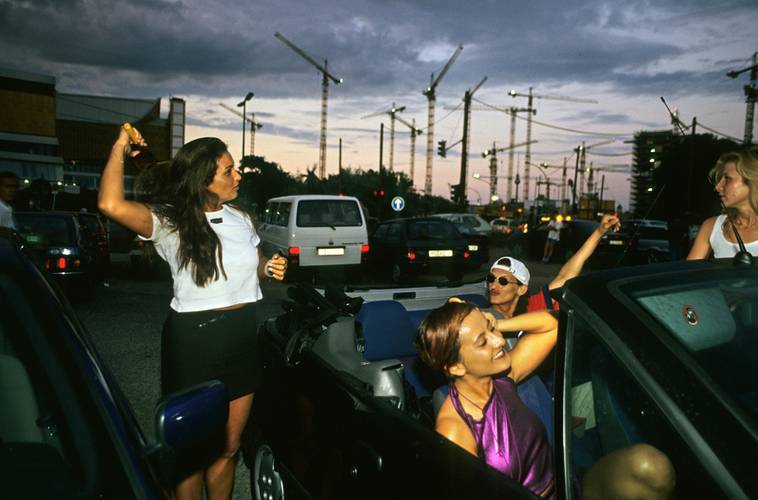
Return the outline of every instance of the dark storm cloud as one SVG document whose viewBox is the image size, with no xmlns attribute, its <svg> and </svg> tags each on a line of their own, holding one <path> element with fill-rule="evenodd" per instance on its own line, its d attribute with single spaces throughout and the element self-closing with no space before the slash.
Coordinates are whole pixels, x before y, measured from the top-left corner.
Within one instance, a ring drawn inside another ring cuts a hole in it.
<svg viewBox="0 0 758 500">
<path fill-rule="evenodd" d="M 575 0 L 564 2 L 470 2 L 462 12 L 460 1 L 421 0 L 405 1 L 352 0 L 310 1 L 265 1 L 221 0 L 215 1 L 99 0 L 0 1 L 0 65 L 57 75 L 61 91 L 95 90 L 138 96 L 175 94 L 217 96 L 242 95 L 253 87 L 260 98 L 294 97 L 318 99 L 321 81 L 317 70 L 272 35 L 278 30 L 320 62 L 328 57 L 330 71 L 346 80 L 344 85 L 330 85 L 330 97 L 336 101 L 384 95 L 397 96 L 397 100 L 422 101 L 421 91 L 432 73 L 438 72 L 459 42 L 465 49 L 440 86 L 440 96 L 460 94 L 488 74 L 487 87 L 509 85 L 525 90 L 530 85 L 555 85 L 569 83 L 608 83 L 618 92 L 636 95 L 682 95 L 686 93 L 733 93 L 740 83 L 724 77 L 723 65 L 740 59 L 712 61 L 706 71 L 640 71 L 649 63 L 669 60 L 686 54 L 682 46 L 662 37 L 647 37 L 638 32 L 642 26 L 660 34 L 673 24 L 681 25 L 731 10 L 756 8 L 751 0 L 719 2 L 694 1 L 678 2 Z M 305 114 L 319 114 L 316 110 L 301 110 Z"/>
</svg>

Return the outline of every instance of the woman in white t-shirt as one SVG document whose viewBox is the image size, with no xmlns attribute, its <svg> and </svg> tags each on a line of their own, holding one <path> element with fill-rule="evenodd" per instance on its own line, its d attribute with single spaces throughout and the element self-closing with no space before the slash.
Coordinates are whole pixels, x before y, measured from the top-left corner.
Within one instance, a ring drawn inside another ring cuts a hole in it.
<svg viewBox="0 0 758 500">
<path fill-rule="evenodd" d="M 556 212 L 554 212 L 552 217 L 548 224 L 548 233 L 543 253 L 543 263 L 548 263 L 552 256 L 556 244 L 560 241 L 561 231 L 563 227 L 562 216 Z"/>
<path fill-rule="evenodd" d="M 175 489 L 176 498 L 201 499 L 204 481 L 210 498 L 229 498 L 233 487 L 237 452 L 260 376 L 256 337 L 255 302 L 262 298 L 259 280 L 266 277 L 282 280 L 286 269 L 286 259 L 275 255 L 271 260 L 262 256 L 258 244 L 260 240 L 249 217 L 241 210 L 228 204 L 237 197 L 241 176 L 223 142 L 216 138 L 201 138 L 185 144 L 171 162 L 154 166 L 140 174 L 137 187 L 145 202 L 126 200 L 124 196 L 124 158 L 139 154 L 131 145 L 147 146 L 136 128 L 128 132 L 123 126 L 102 175 L 98 203 L 101 212 L 145 239 L 153 241 L 158 254 L 170 265 L 173 281 L 173 296 L 162 334 L 161 379 L 163 396 L 207 380 L 220 379 L 226 386 L 229 398 L 229 412 L 224 443 L 207 448 L 217 450 L 213 456 L 180 457 Z"/>
<path fill-rule="evenodd" d="M 694 243 L 688 255 L 687 260 L 708 258 L 712 254 L 715 258 L 732 257 L 739 251 L 737 240 L 734 233 L 735 227 L 745 245 L 747 251 L 754 256 L 758 256 L 758 150 L 754 149 L 727 153 L 721 156 L 709 174 L 726 213 L 705 220 L 699 230 Z"/>
</svg>

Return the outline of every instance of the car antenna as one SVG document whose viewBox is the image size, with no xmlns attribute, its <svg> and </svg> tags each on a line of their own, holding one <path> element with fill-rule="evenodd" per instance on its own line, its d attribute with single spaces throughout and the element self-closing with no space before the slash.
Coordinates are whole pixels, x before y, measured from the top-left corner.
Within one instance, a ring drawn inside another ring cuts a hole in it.
<svg viewBox="0 0 758 500">
<path fill-rule="evenodd" d="M 727 220 L 729 221 L 738 244 L 739 251 L 734 255 L 733 262 L 735 266 L 751 266 L 753 263 L 753 256 L 747 251 L 743 241 L 737 230 L 736 225 L 732 217 L 721 200 L 720 203 L 723 210 L 726 215 Z"/>
</svg>

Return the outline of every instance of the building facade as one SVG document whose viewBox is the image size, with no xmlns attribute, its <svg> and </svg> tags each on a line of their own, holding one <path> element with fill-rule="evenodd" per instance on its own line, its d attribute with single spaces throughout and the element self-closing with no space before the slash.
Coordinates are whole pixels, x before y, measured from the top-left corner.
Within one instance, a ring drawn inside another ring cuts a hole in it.
<svg viewBox="0 0 758 500">
<path fill-rule="evenodd" d="M 659 195 L 661 186 L 655 185 L 654 172 L 661 164 L 662 153 L 673 144 L 675 135 L 671 130 L 664 131 L 640 131 L 634 137 L 630 200 L 630 211 L 637 217 L 644 217 Z"/>
</svg>

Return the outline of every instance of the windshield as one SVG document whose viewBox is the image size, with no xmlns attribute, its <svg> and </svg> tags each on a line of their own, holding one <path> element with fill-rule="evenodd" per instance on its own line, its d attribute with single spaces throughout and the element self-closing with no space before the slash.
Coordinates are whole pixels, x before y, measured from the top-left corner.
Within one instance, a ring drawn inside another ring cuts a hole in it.
<svg viewBox="0 0 758 500">
<path fill-rule="evenodd" d="M 635 298 L 692 356 L 703 369 L 730 395 L 747 411 L 758 417 L 758 379 L 755 369 L 758 359 L 758 280 L 740 277 L 709 282 L 691 283 L 647 290 L 638 293 Z"/>
<path fill-rule="evenodd" d="M 411 222 L 408 227 L 409 239 L 418 239 L 423 240 L 427 239 L 436 240 L 445 240 L 458 238 L 460 237 L 455 228 L 451 223 L 447 223 L 443 221 L 426 221 Z"/>
</svg>

